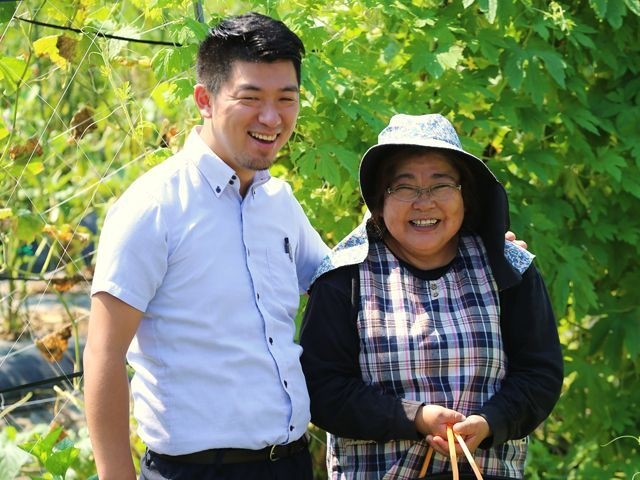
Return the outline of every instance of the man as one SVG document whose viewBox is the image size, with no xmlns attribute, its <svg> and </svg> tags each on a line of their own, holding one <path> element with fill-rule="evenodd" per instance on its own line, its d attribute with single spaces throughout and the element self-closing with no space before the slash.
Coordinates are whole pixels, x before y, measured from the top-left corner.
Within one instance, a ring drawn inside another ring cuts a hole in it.
<svg viewBox="0 0 640 480">
<path fill-rule="evenodd" d="M 269 176 L 268 169 L 293 131 L 299 111 L 300 64 L 304 49 L 302 41 L 281 22 L 252 12 L 221 22 L 200 45 L 194 99 L 204 122 L 189 135 L 183 150 L 136 180 L 110 210 L 102 230 L 93 284 L 89 331 L 84 356 L 86 414 L 100 480 L 124 480 L 136 478 L 129 442 L 129 389 L 126 359 L 134 370 L 131 386 L 139 435 L 149 449 L 141 462 L 141 478 L 312 479 L 312 469 L 305 434 L 309 419 L 309 401 L 299 360 L 301 349 L 293 342 L 299 294 L 307 290 L 314 271 L 328 251 L 286 183 Z"/>
</svg>

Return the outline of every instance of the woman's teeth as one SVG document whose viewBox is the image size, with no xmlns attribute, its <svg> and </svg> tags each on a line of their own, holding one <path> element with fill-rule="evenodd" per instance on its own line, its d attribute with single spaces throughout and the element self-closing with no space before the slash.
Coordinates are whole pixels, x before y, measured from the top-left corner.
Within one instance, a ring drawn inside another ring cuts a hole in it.
<svg viewBox="0 0 640 480">
<path fill-rule="evenodd" d="M 411 223 L 417 226 L 422 227 L 430 226 L 434 225 L 439 221 L 436 219 L 428 219 L 424 220 L 415 220 L 411 221 Z"/>
</svg>

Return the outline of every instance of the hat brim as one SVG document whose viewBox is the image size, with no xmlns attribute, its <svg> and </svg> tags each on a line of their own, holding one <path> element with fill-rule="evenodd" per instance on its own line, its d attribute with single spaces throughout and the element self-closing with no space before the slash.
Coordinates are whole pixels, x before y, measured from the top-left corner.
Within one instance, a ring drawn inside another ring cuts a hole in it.
<svg viewBox="0 0 640 480">
<path fill-rule="evenodd" d="M 499 183 L 497 179 L 493 173 L 481 159 L 460 149 L 454 148 L 448 143 L 435 140 L 430 140 L 429 144 L 380 144 L 370 147 L 361 159 L 359 171 L 359 178 L 361 194 L 365 203 L 370 211 L 375 207 L 374 203 L 377 183 L 377 178 L 381 165 L 381 161 L 385 158 L 387 158 L 401 148 L 414 146 L 446 151 L 468 161 L 467 165 L 473 175 L 478 188 L 478 192 L 488 192 L 492 190 L 491 185 Z"/>
</svg>

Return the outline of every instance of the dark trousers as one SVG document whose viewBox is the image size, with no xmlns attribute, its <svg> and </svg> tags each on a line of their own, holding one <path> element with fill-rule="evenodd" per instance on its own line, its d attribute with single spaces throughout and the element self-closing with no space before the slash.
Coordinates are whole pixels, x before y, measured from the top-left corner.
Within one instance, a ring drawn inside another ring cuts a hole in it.
<svg viewBox="0 0 640 480">
<path fill-rule="evenodd" d="M 165 459 L 148 452 L 143 456 L 140 466 L 140 480 L 313 480 L 313 473 L 310 452 L 306 449 L 301 452 L 292 456 L 274 461 L 260 461 L 241 463 L 204 465 L 181 463 Z"/>
</svg>

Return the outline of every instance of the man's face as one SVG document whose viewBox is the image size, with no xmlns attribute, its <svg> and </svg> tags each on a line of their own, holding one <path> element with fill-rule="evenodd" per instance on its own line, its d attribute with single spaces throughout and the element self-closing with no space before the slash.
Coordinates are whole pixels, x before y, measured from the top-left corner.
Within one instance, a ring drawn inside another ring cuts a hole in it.
<svg viewBox="0 0 640 480">
<path fill-rule="evenodd" d="M 269 168 L 274 162 L 279 151 L 289 139 L 294 129 L 299 111 L 299 87 L 294 66 L 291 61 L 261 62 L 257 63 L 237 61 L 234 65 L 229 79 L 215 96 L 211 94 L 209 102 L 210 117 L 205 119 L 205 124 L 201 133 L 205 141 L 218 156 L 235 170 L 241 178 L 252 179 L 255 171 Z"/>
</svg>

